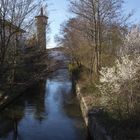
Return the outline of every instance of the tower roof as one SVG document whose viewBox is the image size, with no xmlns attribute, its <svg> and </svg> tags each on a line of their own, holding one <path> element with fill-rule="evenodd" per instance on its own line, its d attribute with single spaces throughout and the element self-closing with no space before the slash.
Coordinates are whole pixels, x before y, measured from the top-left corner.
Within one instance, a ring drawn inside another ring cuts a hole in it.
<svg viewBox="0 0 140 140">
<path fill-rule="evenodd" d="M 43 16 L 44 15 L 43 12 L 43 7 L 41 7 L 41 11 L 40 15 Z"/>
<path fill-rule="evenodd" d="M 35 17 L 36 18 L 40 17 L 44 17 L 48 19 L 49 18 L 45 15 L 44 14 L 43 7 L 41 7 L 40 11 L 40 15 Z"/>
</svg>

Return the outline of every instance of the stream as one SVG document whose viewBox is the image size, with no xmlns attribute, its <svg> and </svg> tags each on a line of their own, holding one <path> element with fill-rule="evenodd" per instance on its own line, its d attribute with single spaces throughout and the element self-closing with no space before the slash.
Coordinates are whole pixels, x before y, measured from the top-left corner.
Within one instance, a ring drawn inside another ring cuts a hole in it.
<svg viewBox="0 0 140 140">
<path fill-rule="evenodd" d="M 70 74 L 69 75 L 68 69 L 62 69 L 60 68 L 48 76 L 48 78 L 39 82 L 35 84 L 24 92 L 22 96 L 17 99 L 10 105 L 1 112 L 0 113 L 0 140 L 87 140 L 87 132 L 85 124 L 83 119 L 78 101 L 76 95 L 73 91 L 73 86 Z M 65 59 L 60 57 L 60 53 L 59 56 L 51 56 L 60 61 L 60 59 Z"/>
</svg>

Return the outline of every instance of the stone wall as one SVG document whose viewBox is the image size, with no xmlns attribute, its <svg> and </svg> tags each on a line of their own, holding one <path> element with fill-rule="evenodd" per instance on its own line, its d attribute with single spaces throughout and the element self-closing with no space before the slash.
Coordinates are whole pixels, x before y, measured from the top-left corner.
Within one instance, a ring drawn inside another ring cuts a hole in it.
<svg viewBox="0 0 140 140">
<path fill-rule="evenodd" d="M 80 91 L 80 87 L 77 83 L 76 88 L 76 93 L 78 100 L 79 100 L 82 113 L 83 117 L 85 121 L 85 123 L 89 131 L 89 133 L 91 137 L 92 140 L 111 140 L 110 136 L 108 136 L 106 131 L 105 130 L 99 123 L 95 117 L 94 112 L 89 111 L 87 104 L 83 96 Z"/>
</svg>

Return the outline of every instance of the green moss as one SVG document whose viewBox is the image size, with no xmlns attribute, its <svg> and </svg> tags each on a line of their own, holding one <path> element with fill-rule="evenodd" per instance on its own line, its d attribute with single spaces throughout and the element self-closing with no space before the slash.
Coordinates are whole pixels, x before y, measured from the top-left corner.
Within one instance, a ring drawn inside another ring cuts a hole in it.
<svg viewBox="0 0 140 140">
<path fill-rule="evenodd" d="M 72 76 L 75 80 L 79 80 L 81 71 L 81 68 L 79 67 L 74 63 L 69 63 L 68 70 L 69 68 L 69 72 L 73 75 Z"/>
<path fill-rule="evenodd" d="M 69 63 L 69 66 L 68 67 L 70 72 L 78 71 L 79 68 L 78 67 L 75 63 Z"/>
</svg>

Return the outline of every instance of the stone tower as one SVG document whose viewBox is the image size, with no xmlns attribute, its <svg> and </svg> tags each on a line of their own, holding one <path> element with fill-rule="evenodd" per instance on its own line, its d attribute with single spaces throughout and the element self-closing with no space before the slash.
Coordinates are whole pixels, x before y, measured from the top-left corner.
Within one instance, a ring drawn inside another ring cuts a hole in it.
<svg viewBox="0 0 140 140">
<path fill-rule="evenodd" d="M 41 8 L 41 10 L 40 15 L 35 17 L 36 19 L 37 33 L 37 38 L 39 47 L 43 50 L 44 49 L 45 51 L 46 47 L 46 29 L 48 18 L 48 17 L 44 15 L 43 10 L 43 8 Z"/>
</svg>

